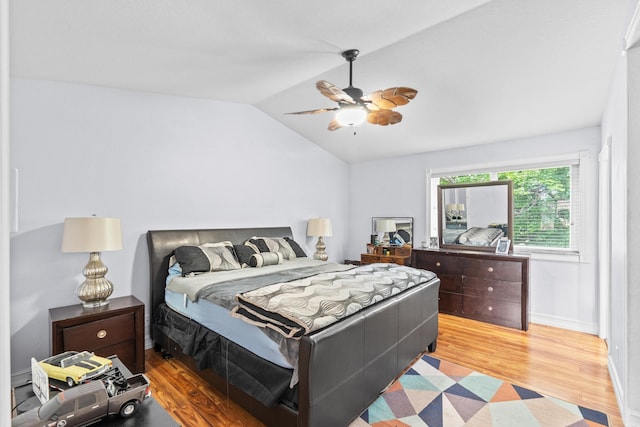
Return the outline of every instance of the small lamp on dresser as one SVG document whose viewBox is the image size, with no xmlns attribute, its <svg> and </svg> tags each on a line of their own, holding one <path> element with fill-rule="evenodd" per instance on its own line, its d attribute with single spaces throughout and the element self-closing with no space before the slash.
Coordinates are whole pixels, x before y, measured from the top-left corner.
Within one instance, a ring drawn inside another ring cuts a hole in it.
<svg viewBox="0 0 640 427">
<path fill-rule="evenodd" d="M 89 261 L 82 272 L 86 279 L 78 288 L 76 293 L 85 308 L 94 308 L 103 306 L 108 304 L 107 298 L 113 293 L 113 284 L 104 277 L 109 270 L 100 259 L 100 252 L 118 250 L 122 249 L 122 235 L 120 219 L 97 217 L 65 218 L 62 242 L 62 252 L 89 252 Z"/>
<path fill-rule="evenodd" d="M 307 233 L 308 236 L 319 237 L 316 246 L 316 251 L 314 254 L 314 259 L 325 261 L 328 260 L 328 256 L 326 252 L 326 247 L 323 241 L 323 237 L 332 236 L 332 226 L 330 220 L 327 218 L 312 218 L 308 220 Z"/>
</svg>

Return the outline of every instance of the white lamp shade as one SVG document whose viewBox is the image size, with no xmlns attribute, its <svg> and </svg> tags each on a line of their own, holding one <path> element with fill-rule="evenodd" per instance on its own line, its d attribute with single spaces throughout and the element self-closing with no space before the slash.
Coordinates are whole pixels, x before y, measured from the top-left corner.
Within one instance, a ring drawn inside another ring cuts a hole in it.
<svg viewBox="0 0 640 427">
<path fill-rule="evenodd" d="M 456 207 L 457 210 L 460 211 L 464 211 L 465 209 L 465 205 L 463 204 L 457 204 Z"/>
<path fill-rule="evenodd" d="M 114 218 L 90 217 L 82 217 L 78 218 L 65 218 L 62 244 L 62 252 L 97 252 L 117 250 L 122 249 L 122 233 L 120 219 Z"/>
<path fill-rule="evenodd" d="M 379 232 L 389 232 L 396 231 L 396 225 L 395 221 L 386 219 L 379 219 L 381 220 L 376 220 L 376 231 Z"/>
<path fill-rule="evenodd" d="M 332 228 L 331 221 L 327 218 L 312 218 L 308 220 L 307 235 L 317 237 L 332 236 Z"/>
<path fill-rule="evenodd" d="M 365 109 L 358 105 L 347 105 L 341 107 L 337 112 L 335 116 L 336 121 L 342 126 L 357 126 L 361 124 L 365 121 L 368 113 Z"/>
</svg>

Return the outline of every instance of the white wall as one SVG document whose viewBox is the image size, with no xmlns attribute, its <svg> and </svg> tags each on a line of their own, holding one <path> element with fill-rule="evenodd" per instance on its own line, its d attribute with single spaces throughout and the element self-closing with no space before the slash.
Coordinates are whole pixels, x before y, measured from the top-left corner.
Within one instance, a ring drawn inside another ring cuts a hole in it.
<svg viewBox="0 0 640 427">
<path fill-rule="evenodd" d="M 610 286 L 609 349 L 609 365 L 612 376 L 613 384 L 619 398 L 624 398 L 626 387 L 624 379 L 628 377 L 627 367 L 627 309 L 626 305 L 627 297 L 627 225 L 627 119 L 628 112 L 627 81 L 627 55 L 619 58 L 611 88 L 608 104 L 603 117 L 602 130 L 602 145 L 607 144 L 610 140 L 611 175 L 611 216 L 610 233 L 606 234 L 610 241 L 604 248 L 611 247 L 611 252 L 605 254 L 610 260 Z M 621 412 L 624 412 L 624 402 L 621 406 Z"/>
<path fill-rule="evenodd" d="M 418 247 L 421 240 L 428 240 L 428 227 L 426 185 L 426 171 L 430 169 L 442 169 L 518 159 L 538 158 L 542 156 L 586 151 L 590 152 L 589 166 L 592 174 L 583 195 L 587 198 L 588 208 L 585 216 L 587 233 L 587 252 L 592 255 L 587 262 L 579 263 L 532 259 L 530 263 L 531 321 L 593 333 L 598 333 L 598 303 L 597 270 L 595 259 L 597 235 L 597 163 L 601 134 L 599 126 L 573 131 L 458 149 L 441 151 L 351 165 L 350 171 L 349 226 L 351 230 L 347 255 L 348 259 L 358 259 L 368 241 L 371 227 L 371 216 L 414 216 L 414 242 Z"/>
<path fill-rule="evenodd" d="M 603 253 L 610 259 L 610 303 L 609 368 L 625 425 L 640 426 L 640 384 L 637 380 L 640 374 L 640 342 L 637 338 L 640 333 L 640 288 L 638 284 L 640 247 L 637 243 L 637 236 L 640 231 L 640 201 L 638 189 L 640 182 L 637 166 L 640 161 L 640 32 L 637 26 L 626 41 L 634 46 L 619 57 L 602 123 L 602 145 L 610 144 L 611 172 L 611 220 L 609 237 L 610 241 L 602 243 L 611 248 L 610 253 Z M 640 21 L 640 14 L 634 17 L 637 25 Z"/>
<path fill-rule="evenodd" d="M 149 300 L 148 257 L 144 232 L 150 229 L 177 228 L 211 228 L 291 225 L 297 241 L 304 245 L 309 255 L 313 254 L 315 241 L 306 237 L 306 219 L 316 216 L 330 217 L 333 224 L 333 236 L 325 239 L 330 260 L 343 261 L 347 237 L 347 199 L 348 165 L 280 124 L 252 106 L 45 81 L 14 79 L 11 83 L 11 166 L 19 171 L 19 230 L 11 235 L 11 324 L 12 372 L 27 369 L 30 357 L 42 358 L 50 353 L 48 308 L 79 303 L 73 291 L 83 279 L 81 272 L 88 259 L 88 254 L 62 254 L 60 248 L 64 217 L 92 215 L 120 217 L 123 225 L 124 248 L 120 251 L 103 253 L 103 260 L 109 268 L 108 278 L 115 284 L 114 297 L 133 294 L 145 303 Z M 325 175 L 314 171 L 331 171 Z"/>
<path fill-rule="evenodd" d="M 628 60 L 628 119 L 627 171 L 635 171 L 627 174 L 627 204 L 626 208 L 627 224 L 627 277 L 626 284 L 627 294 L 625 319 L 627 330 L 626 340 L 627 344 L 627 374 L 625 378 L 627 382 L 627 402 L 628 424 L 632 426 L 640 426 L 640 369 L 640 339 L 640 287 L 637 282 L 640 277 L 640 246 L 636 242 L 636 238 L 640 233 L 640 176 L 635 169 L 640 161 L 640 43 L 627 52 Z"/>
</svg>

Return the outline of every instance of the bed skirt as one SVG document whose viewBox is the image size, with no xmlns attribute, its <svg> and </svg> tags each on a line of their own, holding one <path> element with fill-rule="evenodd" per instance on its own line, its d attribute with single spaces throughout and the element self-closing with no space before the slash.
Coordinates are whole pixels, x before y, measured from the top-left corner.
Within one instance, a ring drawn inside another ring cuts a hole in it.
<svg viewBox="0 0 640 427">
<path fill-rule="evenodd" d="M 228 378 L 229 383 L 242 390 L 267 407 L 272 407 L 283 402 L 296 409 L 295 394 L 296 390 L 289 387 L 293 370 L 278 366 L 257 356 L 251 352 L 194 321 L 170 309 L 165 303 L 157 308 L 153 324 L 153 328 L 179 346 L 182 353 L 194 359 L 197 369 L 202 370 L 209 368 L 222 378 Z M 154 332 L 154 337 L 159 336 Z M 163 343 L 157 343 L 164 347 Z"/>
</svg>

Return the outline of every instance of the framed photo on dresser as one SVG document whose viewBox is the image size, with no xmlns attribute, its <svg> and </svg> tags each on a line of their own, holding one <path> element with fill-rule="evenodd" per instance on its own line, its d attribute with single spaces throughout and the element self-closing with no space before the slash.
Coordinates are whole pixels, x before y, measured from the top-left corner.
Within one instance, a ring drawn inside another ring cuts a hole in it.
<svg viewBox="0 0 640 427">
<path fill-rule="evenodd" d="M 500 238 L 497 243 L 496 248 L 496 254 L 507 255 L 509 251 L 510 243 L 510 239 L 506 238 Z"/>
</svg>

